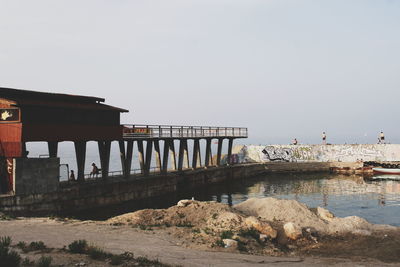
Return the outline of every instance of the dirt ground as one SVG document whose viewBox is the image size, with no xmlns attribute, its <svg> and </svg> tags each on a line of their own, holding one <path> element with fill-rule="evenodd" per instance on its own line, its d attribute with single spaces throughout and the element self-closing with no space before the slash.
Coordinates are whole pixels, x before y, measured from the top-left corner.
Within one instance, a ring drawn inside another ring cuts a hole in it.
<svg viewBox="0 0 400 267">
<path fill-rule="evenodd" d="M 0 221 L 0 236 L 11 236 L 14 245 L 20 241 L 30 242 L 35 241 L 43 241 L 49 248 L 56 248 L 50 253 L 56 262 L 65 266 L 78 266 L 84 262 L 83 266 L 109 266 L 107 262 L 97 262 L 83 255 L 72 255 L 59 250 L 76 240 L 83 239 L 109 252 L 119 254 L 129 251 L 136 257 L 141 256 L 175 266 L 268 266 L 272 265 L 289 266 L 323 266 L 327 265 L 348 266 L 400 266 L 400 230 L 396 227 L 373 225 L 357 217 L 325 219 L 314 217 L 317 213 L 301 204 L 276 201 L 268 198 L 261 205 L 250 202 L 237 208 L 213 202 L 188 201 L 168 209 L 158 210 L 143 210 L 118 216 L 105 221 L 81 221 L 66 219 L 34 218 L 22 218 Z M 286 222 L 281 216 L 285 216 L 302 228 L 302 234 L 295 240 L 287 238 L 282 225 Z M 249 225 L 249 217 L 261 224 L 265 228 L 258 228 L 261 232 L 270 231 L 270 235 L 264 235 Z M 238 246 L 227 246 L 222 239 L 233 240 Z M 320 223 L 307 228 L 312 218 Z M 41 253 L 26 256 L 37 259 Z M 288 210 L 281 212 L 284 206 Z M 269 216 L 269 220 L 262 219 Z M 291 213 L 296 212 L 297 216 Z M 332 233 L 333 228 L 336 232 Z"/>
</svg>

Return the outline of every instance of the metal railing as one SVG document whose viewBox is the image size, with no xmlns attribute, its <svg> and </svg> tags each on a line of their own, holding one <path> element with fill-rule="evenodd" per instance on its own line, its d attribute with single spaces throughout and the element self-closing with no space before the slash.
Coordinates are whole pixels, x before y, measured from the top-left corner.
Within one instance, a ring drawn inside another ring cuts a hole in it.
<svg viewBox="0 0 400 267">
<path fill-rule="evenodd" d="M 123 127 L 123 139 L 134 139 L 169 138 L 220 138 L 224 137 L 229 138 L 231 137 L 236 138 L 248 138 L 248 129 L 240 127 L 221 127 L 199 126 L 178 126 L 156 125 L 142 125 L 138 124 L 130 125 L 125 124 Z"/>
</svg>

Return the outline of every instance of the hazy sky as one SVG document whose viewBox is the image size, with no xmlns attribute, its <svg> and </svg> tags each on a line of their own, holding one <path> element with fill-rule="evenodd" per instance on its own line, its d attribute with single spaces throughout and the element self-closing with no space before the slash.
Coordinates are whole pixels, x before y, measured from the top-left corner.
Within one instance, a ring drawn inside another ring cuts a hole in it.
<svg viewBox="0 0 400 267">
<path fill-rule="evenodd" d="M 370 0 L 241 0 L 180 0 L 151 0 L 39 1 L 0 0 L 0 86 L 64 93 L 100 96 L 106 98 L 106 103 L 128 109 L 130 113 L 122 116 L 123 123 L 236 126 L 248 126 L 250 133 L 249 143 L 287 143 L 296 136 L 302 144 L 320 142 L 321 131 L 327 131 L 329 141 L 335 143 L 376 143 L 378 132 L 383 129 L 389 142 L 400 143 L 400 1 Z"/>
</svg>

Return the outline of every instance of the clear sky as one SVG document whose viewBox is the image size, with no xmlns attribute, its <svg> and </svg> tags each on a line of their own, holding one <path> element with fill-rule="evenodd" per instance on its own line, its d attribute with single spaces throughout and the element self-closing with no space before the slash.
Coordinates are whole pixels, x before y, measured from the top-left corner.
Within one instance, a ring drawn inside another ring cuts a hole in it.
<svg viewBox="0 0 400 267">
<path fill-rule="evenodd" d="M 379 131 L 383 130 L 389 142 L 400 143 L 400 1 L 378 0 L 190 0 L 147 0 L 39 1 L 0 0 L 0 86 L 64 93 L 100 96 L 106 98 L 106 103 L 131 110 L 121 118 L 126 123 L 238 126 L 248 126 L 251 137 L 245 142 L 258 144 L 287 143 L 295 137 L 302 143 L 319 143 L 322 130 L 327 132 L 329 143 L 376 143 Z"/>
</svg>

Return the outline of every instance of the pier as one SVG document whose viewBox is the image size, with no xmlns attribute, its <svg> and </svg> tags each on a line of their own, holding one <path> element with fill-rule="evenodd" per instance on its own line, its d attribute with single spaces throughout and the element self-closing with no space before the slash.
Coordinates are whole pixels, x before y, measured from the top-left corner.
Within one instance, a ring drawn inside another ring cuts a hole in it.
<svg viewBox="0 0 400 267">
<path fill-rule="evenodd" d="M 232 172 L 233 163 L 232 150 L 234 140 L 240 138 L 248 138 L 248 128 L 238 127 L 193 126 L 130 124 L 120 124 L 120 114 L 129 111 L 104 104 L 105 98 L 49 93 L 7 88 L 0 88 L 0 210 L 19 210 L 23 205 L 27 211 L 31 205 L 44 207 L 51 202 L 55 203 L 51 209 L 77 209 L 78 203 L 85 207 L 100 206 L 106 202 L 115 204 L 119 201 L 138 199 L 174 191 L 178 187 L 212 183 Z M 59 142 L 73 142 L 74 146 L 77 166 L 76 181 L 60 182 L 59 177 L 60 173 Z M 100 173 L 90 180 L 85 171 L 87 143 L 93 140 L 98 144 Z M 26 147 L 28 142 L 47 142 L 48 157 L 30 158 Z M 112 141 L 118 143 L 121 162 L 121 171 L 109 172 Z M 139 170 L 132 169 L 133 159 L 138 159 Z M 227 152 L 224 156 L 222 151 L 223 145 L 227 145 Z M 134 146 L 137 146 L 137 154 L 134 158 Z M 86 203 L 88 197 L 92 204 Z M 120 190 L 123 186 L 129 190 Z M 107 192 L 112 187 L 113 193 Z M 71 206 L 71 201 L 77 204 Z"/>
</svg>

